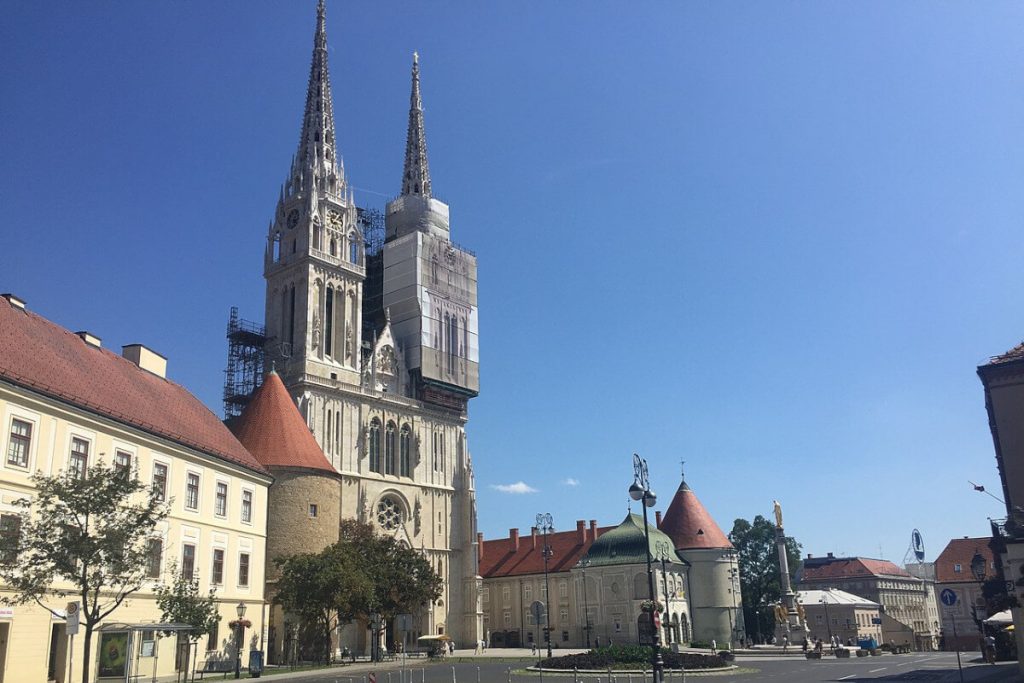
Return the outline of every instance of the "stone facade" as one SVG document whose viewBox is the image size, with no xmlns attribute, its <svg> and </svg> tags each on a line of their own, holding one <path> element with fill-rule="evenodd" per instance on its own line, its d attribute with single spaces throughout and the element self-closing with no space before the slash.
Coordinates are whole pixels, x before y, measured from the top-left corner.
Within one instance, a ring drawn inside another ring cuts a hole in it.
<svg viewBox="0 0 1024 683">
<path fill-rule="evenodd" d="M 797 600 L 804 608 L 809 638 L 820 638 L 828 642 L 831 636 L 836 636 L 844 644 L 851 643 L 856 646 L 858 640 L 872 638 L 879 644 L 885 641 L 883 637 L 882 615 L 880 605 L 855 595 L 837 589 L 803 591 L 797 595 Z M 801 643 L 791 642 L 795 646 Z"/>
<path fill-rule="evenodd" d="M 483 637 L 477 570 L 475 487 L 465 428 L 468 400 L 478 393 L 478 346 L 476 330 L 476 258 L 451 242 L 447 205 L 431 197 L 417 58 L 414 62 L 410 122 L 402 195 L 387 206 L 384 243 L 369 243 L 343 169 L 334 125 L 324 9 L 320 3 L 299 148 L 280 193 L 267 236 L 264 272 L 266 283 L 266 358 L 276 369 L 341 482 L 340 518 L 368 521 L 420 551 L 431 561 L 444 581 L 443 597 L 416 616 L 416 627 L 405 635 L 409 645 L 420 635 L 446 633 L 462 646 Z M 342 645 L 360 649 L 366 625 L 356 624 L 343 630 Z M 390 626 L 386 637 L 390 647 L 400 634 Z"/>
</svg>

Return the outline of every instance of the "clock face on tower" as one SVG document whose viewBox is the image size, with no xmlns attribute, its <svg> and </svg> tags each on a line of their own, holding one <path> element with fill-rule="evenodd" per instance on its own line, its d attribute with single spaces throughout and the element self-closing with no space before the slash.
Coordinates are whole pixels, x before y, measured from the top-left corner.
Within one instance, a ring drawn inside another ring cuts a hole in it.
<svg viewBox="0 0 1024 683">
<path fill-rule="evenodd" d="M 293 228 L 298 224 L 299 218 L 299 214 L 298 210 L 294 209 L 288 214 L 287 221 L 287 225 L 289 229 Z"/>
</svg>

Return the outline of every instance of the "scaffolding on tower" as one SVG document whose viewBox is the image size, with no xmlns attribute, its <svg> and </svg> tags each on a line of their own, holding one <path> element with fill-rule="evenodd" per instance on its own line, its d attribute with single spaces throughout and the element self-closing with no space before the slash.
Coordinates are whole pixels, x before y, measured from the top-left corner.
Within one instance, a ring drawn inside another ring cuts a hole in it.
<svg viewBox="0 0 1024 683">
<path fill-rule="evenodd" d="M 249 401 L 254 391 L 261 385 L 264 372 L 264 346 L 266 339 L 265 328 L 257 323 L 238 318 L 238 307 L 232 307 L 227 328 L 228 353 L 223 396 L 224 419 L 229 420 L 239 416 Z"/>
</svg>

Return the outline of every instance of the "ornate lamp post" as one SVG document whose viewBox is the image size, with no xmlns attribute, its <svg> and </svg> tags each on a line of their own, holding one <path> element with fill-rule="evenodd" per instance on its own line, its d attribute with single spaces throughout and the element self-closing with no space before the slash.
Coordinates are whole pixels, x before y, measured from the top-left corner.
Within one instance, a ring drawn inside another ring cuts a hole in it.
<svg viewBox="0 0 1024 683">
<path fill-rule="evenodd" d="M 656 505 L 656 494 L 650 490 L 647 462 L 637 454 L 633 454 L 634 480 L 628 489 L 631 499 L 642 503 L 644 527 L 649 595 L 651 606 L 650 617 L 652 637 L 652 655 L 653 683 L 659 683 L 663 682 L 663 662 L 660 651 L 660 640 L 656 620 L 656 600 L 650 543 L 647 508 Z"/>
<path fill-rule="evenodd" d="M 244 636 L 244 632 L 245 626 L 243 622 L 247 607 L 244 601 L 238 604 L 236 608 L 236 613 L 238 617 L 237 628 L 236 665 L 234 679 L 240 679 L 241 658 Z"/>
<path fill-rule="evenodd" d="M 824 605 L 825 617 L 829 639 L 830 649 L 834 650 L 833 633 L 831 627 L 831 623 L 828 610 L 829 599 L 829 593 L 827 589 L 822 595 L 819 602 Z"/>
<path fill-rule="evenodd" d="M 662 541 L 655 542 L 655 548 L 661 565 L 663 584 L 663 589 L 665 600 L 665 608 L 666 618 L 670 614 L 669 605 L 669 595 L 667 577 L 666 564 L 669 553 L 669 548 L 667 544 Z M 670 643 L 672 639 L 672 629 L 670 620 L 665 626 L 666 630 L 666 644 Z"/>
<path fill-rule="evenodd" d="M 544 536 L 544 543 L 542 553 L 544 561 L 545 587 L 545 610 L 546 624 L 545 628 L 547 647 L 547 654 L 548 658 L 553 657 L 552 653 L 550 619 L 550 613 L 549 604 L 550 600 L 548 570 L 548 563 L 553 554 L 553 552 L 547 541 L 548 532 L 553 531 L 553 519 L 550 513 L 542 513 L 536 515 L 536 525 L 538 529 Z"/>
<path fill-rule="evenodd" d="M 586 643 L 588 650 L 591 646 L 591 627 L 589 617 L 589 606 L 586 576 L 586 569 L 590 564 L 590 560 L 583 558 L 578 561 L 577 566 L 581 568 L 583 582 L 585 609 L 585 624 L 584 628 L 586 635 Z"/>
</svg>

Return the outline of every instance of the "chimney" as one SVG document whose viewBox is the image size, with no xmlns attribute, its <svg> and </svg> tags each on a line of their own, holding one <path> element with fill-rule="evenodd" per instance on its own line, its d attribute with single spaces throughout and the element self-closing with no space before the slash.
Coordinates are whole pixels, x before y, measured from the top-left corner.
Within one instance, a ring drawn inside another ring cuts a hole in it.
<svg viewBox="0 0 1024 683">
<path fill-rule="evenodd" d="M 126 359 L 134 363 L 142 369 L 162 378 L 166 378 L 167 358 L 161 355 L 141 344 L 130 344 L 122 347 L 122 356 Z"/>
<path fill-rule="evenodd" d="M 577 520 L 577 544 L 581 545 L 585 544 L 587 539 L 586 528 L 586 524 L 584 520 Z"/>
<path fill-rule="evenodd" d="M 662 515 L 661 511 L 656 511 L 655 514 L 656 528 L 660 528 L 662 524 Z"/>
<path fill-rule="evenodd" d="M 8 301 L 10 305 L 21 310 L 26 310 L 26 302 L 22 299 L 16 295 L 12 293 L 3 293 L 1 296 Z"/>
<path fill-rule="evenodd" d="M 483 557 L 483 547 L 484 549 L 483 541 L 483 536 L 482 532 L 477 532 L 477 542 L 478 554 L 477 561 L 479 562 Z"/>
<path fill-rule="evenodd" d="M 74 333 L 81 338 L 85 343 L 96 348 L 101 348 L 101 339 L 90 332 L 86 331 L 79 331 Z"/>
<path fill-rule="evenodd" d="M 531 528 L 532 546 L 535 550 L 537 546 L 538 529 L 536 526 L 532 527 Z"/>
<path fill-rule="evenodd" d="M 832 559 L 834 559 L 834 555 L 833 552 L 828 552 L 827 554 L 827 558 Z"/>
<path fill-rule="evenodd" d="M 509 534 L 510 532 L 510 538 L 512 542 L 512 552 L 517 552 L 519 548 L 519 532 L 517 528 L 511 528 Z"/>
<path fill-rule="evenodd" d="M 813 554 L 809 553 L 807 555 L 807 559 L 813 559 Z"/>
<path fill-rule="evenodd" d="M 596 520 L 589 520 L 590 532 L 590 539 L 592 542 L 597 540 L 597 524 Z"/>
</svg>

